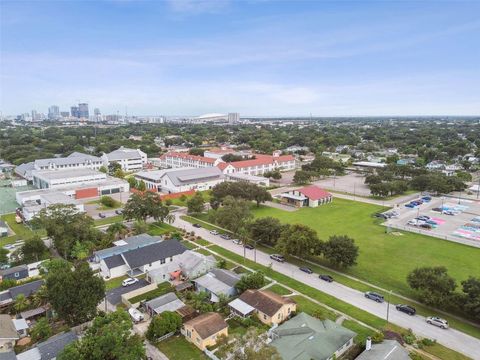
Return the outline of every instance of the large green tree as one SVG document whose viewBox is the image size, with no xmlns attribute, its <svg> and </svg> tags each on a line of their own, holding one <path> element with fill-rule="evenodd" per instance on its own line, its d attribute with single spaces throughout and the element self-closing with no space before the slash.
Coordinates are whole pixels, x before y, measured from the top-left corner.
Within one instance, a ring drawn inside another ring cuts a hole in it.
<svg viewBox="0 0 480 360">
<path fill-rule="evenodd" d="M 343 267 L 348 267 L 356 264 L 356 260 L 358 256 L 359 250 L 358 246 L 356 246 L 353 239 L 345 235 L 338 236 L 337 234 L 333 236 L 329 237 L 328 241 L 324 243 L 322 250 L 324 257 L 336 266 Z"/>
<path fill-rule="evenodd" d="M 194 196 L 189 199 L 188 199 L 187 203 L 188 213 L 200 213 L 204 210 L 204 206 L 205 202 L 202 193 L 198 192 L 196 192 Z"/>
<path fill-rule="evenodd" d="M 105 284 L 102 279 L 94 275 L 87 262 L 81 262 L 72 270 L 70 266 L 60 266 L 49 270 L 46 280 L 47 295 L 50 303 L 61 319 L 63 319 L 70 325 L 76 325 L 92 319 L 97 314 L 97 306 L 105 295 Z"/>
<path fill-rule="evenodd" d="M 157 221 L 164 221 L 169 212 L 168 206 L 163 203 L 158 194 L 150 191 L 144 191 L 146 192 L 132 194 L 126 204 L 125 204 L 123 212 L 125 219 L 129 220 L 133 219 L 145 222 L 148 217 L 152 217 Z"/>
<path fill-rule="evenodd" d="M 456 285 L 455 280 L 448 275 L 447 269 L 443 266 L 438 266 L 436 267 L 425 267 L 417 268 L 408 274 L 407 281 L 411 288 L 418 291 L 423 302 L 429 305 L 442 307 L 447 305 L 452 298 Z"/>
<path fill-rule="evenodd" d="M 462 289 L 464 294 L 463 303 L 464 311 L 478 321 L 480 320 L 480 279 L 473 277 L 468 277 L 470 278 L 462 282 Z"/>
<path fill-rule="evenodd" d="M 223 202 L 223 206 L 219 208 L 216 212 L 214 216 L 215 220 L 218 225 L 231 231 L 236 234 L 237 234 L 241 231 L 239 230 L 245 228 L 247 223 L 251 220 L 253 216 L 250 209 L 250 202 L 243 200 L 238 200 L 228 195 Z"/>
<path fill-rule="evenodd" d="M 171 332 L 179 331 L 182 325 L 182 321 L 181 317 L 178 313 L 170 311 L 166 311 L 158 315 L 154 316 L 151 321 L 146 332 L 146 336 L 149 340 L 154 341 L 163 336 Z"/>
<path fill-rule="evenodd" d="M 276 249 L 282 254 L 286 255 L 305 256 L 320 254 L 322 247 L 322 242 L 318 237 L 316 231 L 305 225 L 299 224 L 295 224 L 284 228 L 276 245 Z"/>
<path fill-rule="evenodd" d="M 136 360 L 145 359 L 145 349 L 141 337 L 132 333 L 132 329 L 133 325 L 128 313 L 123 310 L 117 310 L 115 312 L 98 316 L 94 320 L 92 326 L 88 328 L 82 338 L 66 346 L 64 350 L 57 356 L 57 360 Z"/>
<path fill-rule="evenodd" d="M 240 280 L 235 286 L 241 294 L 244 290 L 250 289 L 258 289 L 264 286 L 266 281 L 264 276 L 262 272 L 253 272 L 255 273 L 250 273 L 246 275 L 243 275 Z"/>
<path fill-rule="evenodd" d="M 277 218 L 269 217 L 265 217 L 259 218 L 251 222 L 249 226 L 250 236 L 253 240 L 261 242 L 261 243 L 273 246 L 276 244 L 281 234 L 283 227 L 284 227 L 281 223 Z"/>
<path fill-rule="evenodd" d="M 47 247 L 44 243 L 42 239 L 37 235 L 32 238 L 25 241 L 21 248 L 22 259 L 25 263 L 29 263 L 38 261 L 47 258 L 49 253 Z"/>
</svg>

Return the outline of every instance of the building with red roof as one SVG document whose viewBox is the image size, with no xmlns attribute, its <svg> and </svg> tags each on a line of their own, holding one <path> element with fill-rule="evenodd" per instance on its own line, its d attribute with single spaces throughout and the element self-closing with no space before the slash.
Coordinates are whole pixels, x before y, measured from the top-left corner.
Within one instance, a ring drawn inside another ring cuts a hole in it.
<svg viewBox="0 0 480 360">
<path fill-rule="evenodd" d="M 283 204 L 298 207 L 315 207 L 332 202 L 333 198 L 332 194 L 319 187 L 315 185 L 311 185 L 298 189 L 289 191 L 281 194 L 281 201 Z"/>
<path fill-rule="evenodd" d="M 249 175 L 260 176 L 267 172 L 273 171 L 277 169 L 283 171 L 294 170 L 296 166 L 296 160 L 294 156 L 290 155 L 282 155 L 278 156 L 261 154 L 254 154 L 254 158 L 250 159 L 226 163 L 219 163 L 217 166 L 226 174 L 231 174 L 235 173 Z"/>
<path fill-rule="evenodd" d="M 195 155 L 191 155 L 187 153 L 177 152 L 168 152 L 160 156 L 160 166 L 163 168 L 199 168 L 212 167 L 218 164 L 222 160 L 201 156 Z"/>
</svg>

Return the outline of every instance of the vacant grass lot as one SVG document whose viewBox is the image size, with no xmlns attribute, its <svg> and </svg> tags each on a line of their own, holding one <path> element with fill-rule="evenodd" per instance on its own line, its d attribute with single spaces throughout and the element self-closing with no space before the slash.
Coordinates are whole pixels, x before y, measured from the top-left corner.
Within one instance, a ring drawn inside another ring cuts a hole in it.
<svg viewBox="0 0 480 360">
<path fill-rule="evenodd" d="M 406 275 L 416 267 L 442 265 L 447 267 L 450 273 L 459 283 L 470 275 L 480 277 L 480 249 L 467 246 L 427 236 L 405 232 L 401 236 L 385 233 L 385 228 L 377 223 L 372 214 L 383 209 L 379 206 L 336 198 L 333 203 L 315 208 L 304 208 L 294 212 L 289 212 L 264 206 L 259 208 L 253 207 L 253 211 L 256 217 L 273 216 L 286 223 L 301 223 L 307 225 L 316 230 L 321 239 L 327 240 L 329 236 L 337 234 L 345 234 L 355 239 L 360 251 L 357 265 L 345 271 L 347 273 L 387 289 L 393 290 L 412 297 L 416 296 L 406 282 Z M 326 261 L 320 258 L 319 263 L 329 265 Z"/>
<path fill-rule="evenodd" d="M 31 238 L 36 234 L 42 237 L 47 235 L 45 229 L 41 229 L 33 231 L 29 228 L 23 224 L 17 224 L 15 220 L 15 213 L 11 213 L 9 214 L 0 215 L 0 219 L 6 222 L 11 229 L 16 234 L 6 237 L 0 238 L 0 246 L 12 243 L 18 240 L 23 240 Z"/>
<path fill-rule="evenodd" d="M 176 335 L 162 341 L 157 344 L 158 349 L 162 352 L 171 360 L 203 360 L 209 359 L 200 350 L 191 343 L 186 340 L 182 335 Z"/>
<path fill-rule="evenodd" d="M 129 303 L 133 304 L 137 303 L 141 301 L 148 301 L 172 291 L 172 287 L 170 283 L 168 282 L 163 282 L 158 285 L 157 289 L 155 289 L 145 293 L 129 299 Z"/>
</svg>

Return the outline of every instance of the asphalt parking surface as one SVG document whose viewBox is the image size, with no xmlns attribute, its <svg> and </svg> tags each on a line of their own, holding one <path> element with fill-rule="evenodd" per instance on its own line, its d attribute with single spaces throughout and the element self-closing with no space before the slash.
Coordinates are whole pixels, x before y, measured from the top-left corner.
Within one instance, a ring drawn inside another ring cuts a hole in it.
<svg viewBox="0 0 480 360">
<path fill-rule="evenodd" d="M 107 291 L 106 295 L 108 302 L 115 306 L 121 303 L 121 296 L 124 294 L 129 292 L 143 287 L 149 285 L 149 283 L 144 279 L 138 279 L 140 280 L 136 283 L 132 285 L 126 287 L 120 286 L 111 290 Z"/>
</svg>

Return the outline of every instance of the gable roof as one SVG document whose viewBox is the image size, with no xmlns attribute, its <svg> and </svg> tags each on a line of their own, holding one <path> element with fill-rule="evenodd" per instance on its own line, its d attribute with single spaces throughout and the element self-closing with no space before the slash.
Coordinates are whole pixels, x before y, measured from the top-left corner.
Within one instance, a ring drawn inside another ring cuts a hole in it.
<svg viewBox="0 0 480 360">
<path fill-rule="evenodd" d="M 356 336 L 356 333 L 337 324 L 330 320 L 320 320 L 304 313 L 300 313 L 273 330 L 271 334 L 272 340 L 271 345 L 277 349 L 284 360 L 326 360 L 332 357 L 335 352 L 346 344 L 351 339 Z"/>
<path fill-rule="evenodd" d="M 81 164 L 85 164 L 93 162 L 101 162 L 102 160 L 98 157 L 87 154 L 77 152 L 73 152 L 70 156 L 66 157 L 39 159 L 35 160 L 34 163 L 35 167 L 41 167 L 48 166 L 52 163 L 58 166 L 59 165 Z"/>
<path fill-rule="evenodd" d="M 0 314 L 0 339 L 3 339 L 14 340 L 19 338 L 13 321 L 9 314 Z"/>
<path fill-rule="evenodd" d="M 137 268 L 146 264 L 152 263 L 159 260 L 178 255 L 186 251 L 187 249 L 186 247 L 176 240 L 164 240 L 160 242 L 152 244 L 125 252 L 121 255 L 126 263 L 128 264 L 131 269 Z"/>
<path fill-rule="evenodd" d="M 165 174 L 161 177 L 168 177 L 172 183 L 176 186 L 184 185 L 189 184 L 218 179 L 222 179 L 224 176 L 222 172 L 219 168 L 211 166 L 213 167 L 197 168 L 188 168 L 165 172 Z"/>
<path fill-rule="evenodd" d="M 108 269 L 112 269 L 126 264 L 121 254 L 117 254 L 119 255 L 115 255 L 108 257 L 104 258 L 103 260 L 105 263 Z"/>
<path fill-rule="evenodd" d="M 148 234 L 138 234 L 140 235 L 131 236 L 124 239 L 125 245 L 116 246 L 105 249 L 99 250 L 94 252 L 94 255 L 100 259 L 120 254 L 129 250 L 149 245 L 163 240 L 162 236 L 152 236 Z"/>
<path fill-rule="evenodd" d="M 226 294 L 233 288 L 240 279 L 240 276 L 234 273 L 227 270 L 219 269 L 212 269 L 210 272 L 192 281 L 202 287 L 208 290 L 215 295 Z"/>
<path fill-rule="evenodd" d="M 44 279 L 34 281 L 30 282 L 14 287 L 13 287 L 8 290 L 10 295 L 12 299 L 15 299 L 18 295 L 22 294 L 26 297 L 28 297 L 32 295 L 38 291 L 40 287 L 44 284 Z"/>
<path fill-rule="evenodd" d="M 14 267 L 2 270 L 0 270 L 0 277 L 16 273 L 17 272 L 22 272 L 27 271 L 28 273 L 28 266 L 26 265 L 20 265 Z"/>
<path fill-rule="evenodd" d="M 332 194 L 324 190 L 319 187 L 314 185 L 312 185 L 296 190 L 298 191 L 307 197 L 311 200 L 317 200 L 330 197 L 332 196 Z"/>
<path fill-rule="evenodd" d="M 372 349 L 363 351 L 355 360 L 409 360 L 410 358 L 408 350 L 395 340 L 384 340 L 382 343 L 372 344 Z"/>
<path fill-rule="evenodd" d="M 186 322 L 184 326 L 192 326 L 202 339 L 205 339 L 211 336 L 228 327 L 228 326 L 224 319 L 217 313 L 209 312 L 211 313 L 206 313 Z"/>
<path fill-rule="evenodd" d="M 126 148 L 122 146 L 122 147 L 107 154 L 105 154 L 109 161 L 121 160 L 134 159 L 141 159 L 142 155 L 142 152 L 138 149 L 136 149 Z"/>
<path fill-rule="evenodd" d="M 284 305 L 289 304 L 295 304 L 295 301 L 289 298 L 285 298 L 277 294 L 267 290 L 253 290 L 249 289 L 240 295 L 239 299 L 263 313 L 269 316 L 275 315 Z"/>
<path fill-rule="evenodd" d="M 165 311 L 175 311 L 185 306 L 185 304 L 176 296 L 174 292 L 170 292 L 166 294 L 146 302 L 145 305 L 153 309 L 155 313 L 159 314 Z"/>
<path fill-rule="evenodd" d="M 210 271 L 210 273 L 214 274 L 217 279 L 230 286 L 234 287 L 241 278 L 241 276 L 229 270 L 223 269 L 219 269 L 215 268 Z"/>
</svg>

